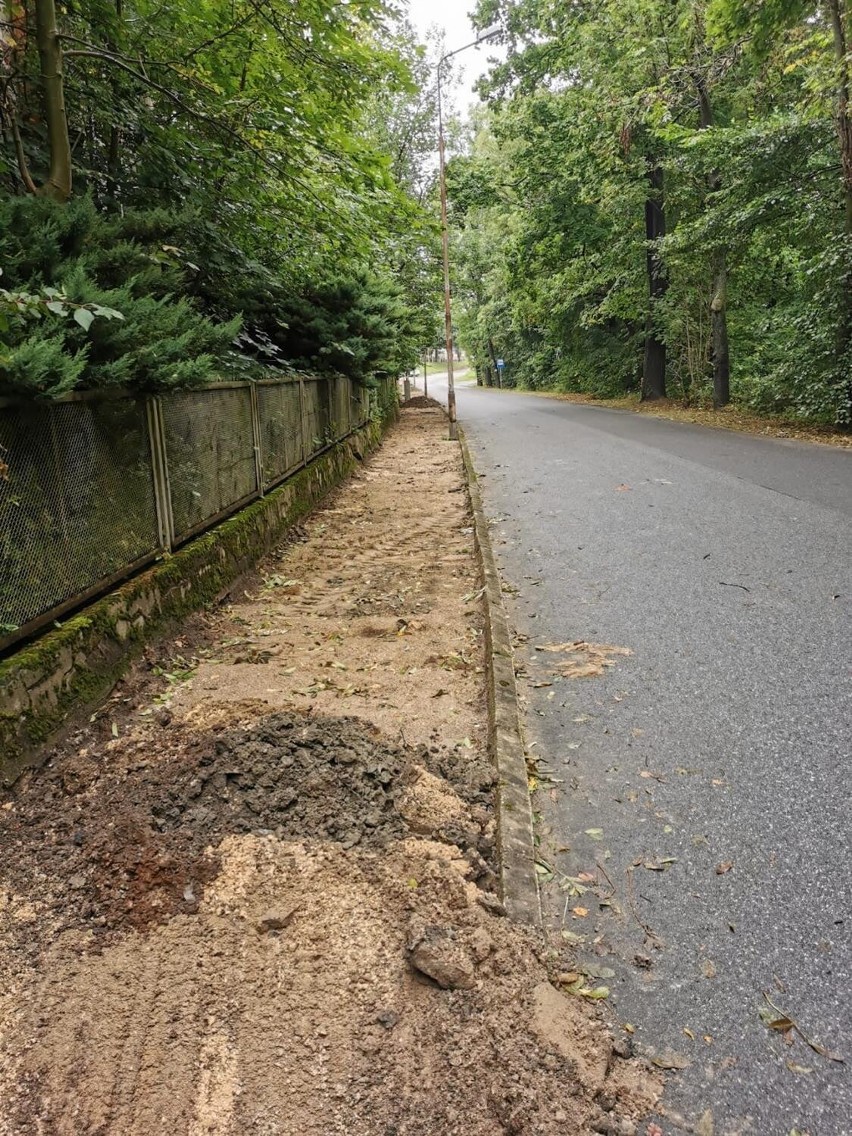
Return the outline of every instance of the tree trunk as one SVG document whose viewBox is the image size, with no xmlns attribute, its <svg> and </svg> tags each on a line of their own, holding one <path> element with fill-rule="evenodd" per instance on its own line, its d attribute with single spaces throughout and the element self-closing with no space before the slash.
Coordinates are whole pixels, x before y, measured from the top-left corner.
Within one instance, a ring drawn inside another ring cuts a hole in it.
<svg viewBox="0 0 852 1136">
<path fill-rule="evenodd" d="M 730 402 L 730 360 L 726 314 L 727 308 L 727 271 L 725 250 L 719 250 L 714 258 L 712 289 L 712 297 L 710 306 L 711 326 L 711 358 L 713 370 L 713 384 L 714 406 L 717 410 Z"/>
<path fill-rule="evenodd" d="M 497 365 L 497 357 L 493 342 L 493 340 L 489 337 L 487 341 L 488 350 L 491 360 L 493 371 L 493 376 L 495 377 L 497 386 L 502 388 L 502 383 L 500 370 Z M 490 383 L 489 385 L 494 385 Z"/>
<path fill-rule="evenodd" d="M 111 208 L 118 208 L 119 185 L 121 170 L 121 129 L 115 121 L 110 127 L 107 160 L 107 173 L 106 182 L 108 203 Z M 114 110 L 120 105 L 120 91 L 117 79 L 114 74 L 111 85 Z M 123 5 L 122 0 L 115 0 L 116 23 L 120 25 L 123 17 Z M 119 43 L 110 41 L 108 45 L 110 50 L 114 52 L 119 52 Z"/>
<path fill-rule="evenodd" d="M 41 80 L 47 130 L 50 159 L 48 177 L 40 192 L 62 202 L 70 197 L 72 182 L 72 169 L 70 144 L 64 100 L 62 53 L 56 23 L 56 13 L 54 0 L 35 0 L 37 46 L 40 59 Z"/>
<path fill-rule="evenodd" d="M 711 335 L 710 349 L 713 383 L 713 398 L 714 406 L 717 410 L 730 402 L 730 359 L 727 324 L 727 275 L 726 250 L 720 247 L 713 256 L 710 310 Z M 699 73 L 695 80 L 699 101 L 700 129 L 707 129 L 713 125 L 713 114 L 704 76 Z M 721 186 L 721 178 L 715 170 L 710 176 L 709 185 L 710 192 L 717 192 Z"/>
<path fill-rule="evenodd" d="M 827 9 L 833 32 L 837 73 L 837 122 L 841 153 L 845 216 L 845 266 L 841 283 L 842 292 L 837 334 L 837 348 L 838 364 L 846 371 L 846 403 L 844 419 L 847 424 L 852 421 L 852 376 L 849 359 L 852 342 L 852 120 L 850 116 L 850 72 L 848 56 L 850 11 L 848 0 L 828 0 Z"/>
<path fill-rule="evenodd" d="M 656 324 L 656 307 L 665 294 L 667 287 L 667 281 L 659 250 L 659 242 L 665 235 L 664 180 L 663 169 L 652 159 L 648 159 L 648 175 L 650 191 L 645 207 L 645 220 L 647 247 L 646 259 L 649 290 L 649 302 L 645 330 L 645 345 L 641 397 L 643 401 L 666 397 L 666 344 L 660 337 Z"/>
</svg>

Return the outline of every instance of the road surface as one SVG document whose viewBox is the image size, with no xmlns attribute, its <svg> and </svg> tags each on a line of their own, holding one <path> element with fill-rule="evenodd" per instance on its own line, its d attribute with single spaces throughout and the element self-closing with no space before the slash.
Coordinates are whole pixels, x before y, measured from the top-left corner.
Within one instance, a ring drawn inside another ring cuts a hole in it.
<svg viewBox="0 0 852 1136">
<path fill-rule="evenodd" d="M 850 737 L 852 453 L 833 448 L 714 430 L 601 408 L 460 385 L 459 413 L 478 471 L 518 643 L 529 744 L 556 781 L 537 792 L 542 860 L 557 871 L 544 890 L 548 921 L 579 937 L 580 960 L 604 976 L 616 1020 L 633 1026 L 635 1042 L 664 1065 L 690 1063 L 670 1080 L 662 1130 L 767 1135 L 849 1136 L 852 1131 L 852 894 Z M 629 648 L 599 677 L 561 678 L 554 672 L 572 656 L 534 648 L 578 640 Z M 800 1034 L 767 1029 L 760 1011 L 776 1019 L 788 1014 L 810 1039 L 846 1057 L 843 1065 L 810 1048 Z M 442 397 L 437 376 L 429 392 Z"/>
</svg>

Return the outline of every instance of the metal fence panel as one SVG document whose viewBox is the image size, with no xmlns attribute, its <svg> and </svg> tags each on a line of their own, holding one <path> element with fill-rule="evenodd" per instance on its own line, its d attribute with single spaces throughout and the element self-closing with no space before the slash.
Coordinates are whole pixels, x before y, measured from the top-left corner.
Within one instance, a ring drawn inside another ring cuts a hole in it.
<svg viewBox="0 0 852 1136">
<path fill-rule="evenodd" d="M 326 447 L 329 440 L 329 413 L 328 380 L 317 380 L 305 381 L 304 385 L 305 407 L 305 436 L 311 455 Z"/>
<path fill-rule="evenodd" d="M 305 461 L 370 418 L 370 393 L 347 378 L 306 378 L 273 382 L 224 384 L 143 401 L 124 396 L 74 395 L 47 405 L 0 403 L 0 648 L 4 648 L 153 559 L 159 553 L 219 520 L 279 481 Z"/>
<path fill-rule="evenodd" d="M 12 407 L 0 411 L 0 641 L 48 611 L 53 611 L 157 552 L 160 548 L 145 403 L 124 399 L 98 403 L 80 402 Z"/>
<path fill-rule="evenodd" d="M 268 488 L 305 459 L 300 405 L 301 399 L 298 381 L 257 386 L 257 394 L 264 489 Z"/>
<path fill-rule="evenodd" d="M 329 379 L 330 387 L 331 430 L 334 436 L 339 438 L 344 436 L 350 431 L 350 413 L 349 409 L 350 391 L 350 380 L 342 376 Z"/>
<path fill-rule="evenodd" d="M 220 516 L 233 506 L 258 492 L 251 405 L 251 394 L 247 385 L 230 387 L 216 387 L 171 395 L 161 401 L 175 540 L 180 541 L 208 522 Z"/>
</svg>

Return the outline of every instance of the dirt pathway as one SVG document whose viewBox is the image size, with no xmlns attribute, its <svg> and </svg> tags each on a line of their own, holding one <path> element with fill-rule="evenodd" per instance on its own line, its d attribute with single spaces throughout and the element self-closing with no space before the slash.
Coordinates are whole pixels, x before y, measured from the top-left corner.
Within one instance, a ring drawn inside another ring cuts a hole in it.
<svg viewBox="0 0 852 1136">
<path fill-rule="evenodd" d="M 210 1136 L 394 1136 L 631 1133 L 659 1090 L 657 1078 L 629 1056 L 629 1036 L 614 1041 L 593 1001 L 557 989 L 578 986 L 565 945 L 508 923 L 495 893 L 493 771 L 487 758 L 480 589 L 458 450 L 444 440 L 445 420 L 437 409 L 408 409 L 382 448 L 226 606 L 192 621 L 120 687 L 100 713 L 0 803 L 0 1133 Z"/>
</svg>

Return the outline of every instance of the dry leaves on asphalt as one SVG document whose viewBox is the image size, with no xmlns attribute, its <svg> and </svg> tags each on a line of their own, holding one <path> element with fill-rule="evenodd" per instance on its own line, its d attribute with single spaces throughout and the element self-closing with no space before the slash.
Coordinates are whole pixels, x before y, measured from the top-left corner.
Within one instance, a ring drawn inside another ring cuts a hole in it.
<svg viewBox="0 0 852 1136">
<path fill-rule="evenodd" d="M 691 1065 L 691 1061 L 688 1057 L 673 1050 L 666 1050 L 652 1058 L 652 1064 L 662 1069 L 671 1070 L 679 1070 L 687 1068 Z"/>
<path fill-rule="evenodd" d="M 838 1063 L 845 1063 L 845 1057 L 837 1052 L 831 1051 L 815 1039 L 808 1036 L 796 1021 L 777 1006 L 771 999 L 768 993 L 764 992 L 765 1006 L 760 1007 L 759 1016 L 768 1029 L 775 1031 L 781 1034 L 787 1044 L 792 1044 L 794 1032 L 816 1053 L 831 1061 Z"/>
<path fill-rule="evenodd" d="M 628 656 L 633 653 L 629 648 L 605 644 L 598 644 L 579 640 L 571 642 L 543 644 L 535 646 L 537 651 L 553 653 L 564 653 L 569 656 L 561 665 L 557 673 L 566 678 L 594 677 L 604 674 L 607 668 L 613 668 L 616 664 L 613 656 Z"/>
</svg>

